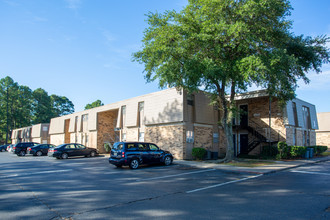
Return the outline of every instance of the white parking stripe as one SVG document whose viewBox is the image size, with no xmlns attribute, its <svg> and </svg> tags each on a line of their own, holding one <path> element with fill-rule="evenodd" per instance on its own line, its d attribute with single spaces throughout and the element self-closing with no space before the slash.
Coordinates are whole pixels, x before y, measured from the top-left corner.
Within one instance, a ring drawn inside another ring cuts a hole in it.
<svg viewBox="0 0 330 220">
<path fill-rule="evenodd" d="M 324 173 L 316 172 L 302 171 L 298 171 L 292 170 L 291 172 L 301 173 L 310 174 L 325 175 L 330 175 L 329 173 Z"/>
<path fill-rule="evenodd" d="M 223 183 L 219 184 L 206 187 L 193 190 L 189 191 L 186 191 L 186 193 L 192 193 L 204 190 L 213 188 L 222 186 L 227 185 L 233 183 L 241 182 L 247 180 L 259 177 L 263 175 L 264 174 L 262 174 L 254 176 L 241 179 L 236 180 Z"/>
<path fill-rule="evenodd" d="M 68 172 L 72 171 L 72 169 L 69 169 L 65 170 L 54 170 L 48 171 L 32 172 L 27 173 L 15 174 L 1 176 L 0 174 L 0 178 L 4 178 L 17 177 L 23 176 L 34 175 L 42 174 L 53 173 L 57 173 Z"/>
<path fill-rule="evenodd" d="M 136 181 L 143 181 L 154 180 L 167 178 L 171 177 L 175 177 L 180 176 L 194 174 L 199 173 L 208 172 L 216 170 L 217 169 L 210 169 L 206 170 L 202 170 L 191 172 L 177 174 L 164 176 L 160 177 L 150 178 L 139 180 Z"/>
</svg>

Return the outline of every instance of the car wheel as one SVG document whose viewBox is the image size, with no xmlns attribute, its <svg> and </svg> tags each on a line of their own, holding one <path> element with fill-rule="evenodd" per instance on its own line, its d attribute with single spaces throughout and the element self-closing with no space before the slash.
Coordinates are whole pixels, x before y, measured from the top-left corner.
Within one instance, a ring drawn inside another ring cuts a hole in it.
<svg viewBox="0 0 330 220">
<path fill-rule="evenodd" d="M 25 151 L 23 150 L 19 152 L 19 156 L 25 156 Z"/>
<path fill-rule="evenodd" d="M 132 159 L 129 165 L 130 168 L 133 169 L 137 169 L 139 166 L 139 161 L 136 159 Z"/>
<path fill-rule="evenodd" d="M 95 157 L 96 156 L 96 152 L 94 151 L 93 150 L 90 154 L 90 157 Z"/>
<path fill-rule="evenodd" d="M 63 153 L 61 156 L 62 159 L 68 159 L 68 154 L 67 153 Z"/>
<path fill-rule="evenodd" d="M 166 156 L 164 159 L 164 164 L 167 166 L 171 164 L 172 162 L 172 158 L 170 156 Z"/>
<path fill-rule="evenodd" d="M 5 149 L 1 149 L 2 153 L 3 152 L 7 151 Z"/>
<path fill-rule="evenodd" d="M 36 154 L 38 156 L 42 156 L 42 152 L 41 151 L 37 151 Z"/>
</svg>

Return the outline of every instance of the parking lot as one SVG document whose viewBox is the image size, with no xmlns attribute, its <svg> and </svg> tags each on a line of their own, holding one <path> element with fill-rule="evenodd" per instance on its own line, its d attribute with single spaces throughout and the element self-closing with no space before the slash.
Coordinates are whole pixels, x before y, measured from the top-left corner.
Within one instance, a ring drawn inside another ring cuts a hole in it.
<svg viewBox="0 0 330 220">
<path fill-rule="evenodd" d="M 169 166 L 144 166 L 136 170 L 132 170 L 127 167 L 119 168 L 109 164 L 107 156 L 103 156 L 91 158 L 75 158 L 64 160 L 59 160 L 48 157 L 36 157 L 30 156 L 20 157 L 6 152 L 0 154 L 1 167 L 0 174 L 0 215 L 2 219 L 62 219 L 66 218 L 79 219 L 139 219 L 152 218 L 177 219 L 187 218 L 198 219 L 202 218 L 235 219 L 243 218 L 252 219 L 277 219 L 281 217 L 295 216 L 299 219 L 309 219 L 302 216 L 316 216 L 318 220 L 329 216 L 327 209 L 330 205 L 330 188 L 327 183 L 330 179 L 330 175 L 320 175 L 329 173 L 330 167 L 329 162 L 303 169 L 297 169 L 267 176 L 245 173 L 231 173 L 213 169 L 202 169 L 176 164 Z M 309 190 L 303 190 L 307 185 Z M 313 175 L 306 172 L 314 172 Z M 289 211 L 293 209 L 295 213 Z"/>
</svg>

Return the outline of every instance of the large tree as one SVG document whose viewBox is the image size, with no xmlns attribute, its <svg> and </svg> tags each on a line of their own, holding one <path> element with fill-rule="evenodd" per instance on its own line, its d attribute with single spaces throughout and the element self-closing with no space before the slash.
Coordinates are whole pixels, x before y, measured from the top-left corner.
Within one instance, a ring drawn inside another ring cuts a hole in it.
<svg viewBox="0 0 330 220">
<path fill-rule="evenodd" d="M 295 91 L 298 79 L 303 79 L 307 84 L 309 80 L 306 75 L 311 69 L 319 73 L 322 64 L 330 61 L 329 49 L 325 46 L 329 39 L 325 36 L 312 37 L 296 36 L 291 32 L 291 22 L 287 19 L 292 8 L 288 0 L 189 0 L 188 5 L 180 12 L 168 11 L 162 14 L 156 13 L 148 13 L 148 26 L 144 33 L 142 50 L 133 54 L 133 60 L 144 64 L 145 77 L 148 82 L 158 79 L 160 87 L 168 86 L 193 92 L 199 89 L 208 91 L 221 112 L 221 118 L 219 123 L 222 127 L 227 138 L 227 151 L 225 160 L 230 161 L 235 157 L 233 144 L 231 119 L 235 108 L 234 98 L 236 94 L 247 90 L 248 86 L 255 84 L 262 88 L 266 88 L 271 96 L 275 96 L 284 101 L 291 99 L 295 96 Z"/>
<path fill-rule="evenodd" d="M 52 117 L 57 117 L 73 113 L 74 111 L 74 105 L 67 97 L 63 96 L 58 96 L 53 94 L 50 97 L 52 105 Z"/>
<path fill-rule="evenodd" d="M 91 103 L 92 104 L 88 104 L 85 106 L 85 110 L 97 107 L 102 106 L 104 105 L 101 100 L 97 100 Z"/>
</svg>

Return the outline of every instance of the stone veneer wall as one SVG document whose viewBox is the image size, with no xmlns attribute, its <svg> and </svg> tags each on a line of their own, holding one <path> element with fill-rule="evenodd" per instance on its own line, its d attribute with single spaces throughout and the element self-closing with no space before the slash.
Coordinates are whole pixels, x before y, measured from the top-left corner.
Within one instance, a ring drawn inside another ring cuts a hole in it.
<svg viewBox="0 0 330 220">
<path fill-rule="evenodd" d="M 184 130 L 184 126 L 182 125 L 165 125 L 163 126 L 151 126 L 145 127 L 145 142 L 151 142 L 157 144 L 162 150 L 166 150 L 171 152 L 176 159 L 185 159 L 185 151 L 186 151 L 185 147 Z"/>
<path fill-rule="evenodd" d="M 196 126 L 195 124 L 194 129 L 194 147 L 201 147 L 206 149 L 207 150 L 213 151 L 213 145 L 212 147 L 213 139 L 213 128 L 208 127 Z"/>
<path fill-rule="evenodd" d="M 97 122 L 98 129 L 97 132 L 97 140 L 92 140 L 90 141 L 97 142 L 97 146 L 96 146 L 100 153 L 104 153 L 105 152 L 104 148 L 104 144 L 105 142 L 109 142 L 113 144 L 115 141 L 115 130 L 114 132 L 115 125 L 115 121 L 117 118 L 118 110 L 114 110 L 116 111 L 110 111 L 102 112 L 98 113 Z"/>
<path fill-rule="evenodd" d="M 330 147 L 330 132 L 317 132 L 316 135 L 316 145 L 319 145 L 328 146 L 329 149 Z"/>
</svg>

